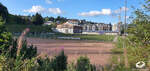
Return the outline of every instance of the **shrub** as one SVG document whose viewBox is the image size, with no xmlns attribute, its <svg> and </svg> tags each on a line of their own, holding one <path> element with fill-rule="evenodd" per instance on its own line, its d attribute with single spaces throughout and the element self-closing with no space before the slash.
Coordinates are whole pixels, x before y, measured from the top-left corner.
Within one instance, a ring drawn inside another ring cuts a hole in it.
<svg viewBox="0 0 150 71">
<path fill-rule="evenodd" d="M 52 65 L 50 60 L 47 56 L 45 59 L 41 58 L 37 59 L 37 61 L 39 65 L 38 67 L 37 65 L 37 70 L 40 71 L 53 71 Z"/>
<path fill-rule="evenodd" d="M 91 64 L 90 63 L 89 59 L 86 57 L 81 56 L 77 61 L 76 67 L 77 71 L 96 71 L 96 67 Z"/>
<path fill-rule="evenodd" d="M 1 15 L 0 17 L 0 55 L 3 51 L 3 53 L 6 52 L 11 44 L 12 39 L 11 34 L 12 33 L 7 32 L 7 31 L 4 25 L 5 23 L 5 22 L 2 17 Z"/>
<path fill-rule="evenodd" d="M 65 71 L 77 71 L 74 63 L 69 64 L 67 66 L 67 70 Z"/>
<path fill-rule="evenodd" d="M 127 68 L 122 64 L 115 66 L 113 70 L 111 71 L 134 71 L 130 68 Z"/>
<path fill-rule="evenodd" d="M 52 59 L 52 67 L 54 71 L 63 71 L 67 69 L 67 57 L 64 53 L 64 51 L 60 51 L 62 52 L 57 56 L 56 55 L 54 59 Z"/>
<path fill-rule="evenodd" d="M 89 69 L 90 63 L 89 59 L 87 57 L 83 57 L 81 56 L 77 61 L 77 71 L 87 71 Z"/>
</svg>

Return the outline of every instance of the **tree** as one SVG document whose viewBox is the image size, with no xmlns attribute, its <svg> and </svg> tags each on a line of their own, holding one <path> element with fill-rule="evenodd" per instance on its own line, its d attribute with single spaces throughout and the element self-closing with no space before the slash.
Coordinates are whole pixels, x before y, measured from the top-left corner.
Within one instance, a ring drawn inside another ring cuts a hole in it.
<svg viewBox="0 0 150 71">
<path fill-rule="evenodd" d="M 144 6 L 146 10 L 147 8 L 147 11 L 150 11 L 150 0 L 146 0 L 145 2 L 146 4 Z"/>
<path fill-rule="evenodd" d="M 59 21 L 60 25 L 61 24 L 67 21 L 67 19 L 63 17 L 59 16 L 55 19 L 55 22 Z"/>
<path fill-rule="evenodd" d="M 54 22 L 55 20 L 55 18 L 54 17 L 50 17 L 49 20 Z"/>
<path fill-rule="evenodd" d="M 50 21 L 48 16 L 44 18 L 44 22 Z"/>
<path fill-rule="evenodd" d="M 149 46 L 150 42 L 150 29 L 149 31 L 150 27 L 150 23 L 149 18 L 150 16 L 146 14 L 143 10 L 137 9 L 135 12 L 135 16 L 136 16 L 134 20 L 133 18 L 132 24 L 134 24 L 134 26 L 128 28 L 128 33 L 132 35 L 128 37 L 131 37 L 129 38 L 130 40 L 131 41 L 135 44 L 137 44 L 141 46 L 141 47 L 145 47 Z"/>
<path fill-rule="evenodd" d="M 2 16 L 3 20 L 7 21 L 7 18 L 9 14 L 7 9 L 4 5 L 0 3 L 0 15 Z"/>
<path fill-rule="evenodd" d="M 129 60 L 128 58 L 131 67 L 134 67 L 137 62 L 140 61 L 148 62 L 149 60 L 150 54 L 149 50 L 150 52 L 150 29 L 149 31 L 150 27 L 150 19 L 149 21 L 150 16 L 146 10 L 148 9 L 146 8 L 144 9 L 139 9 L 135 10 L 134 15 L 135 13 L 135 15 L 132 22 L 130 23 L 133 25 L 129 25 L 127 32 L 128 32 L 128 38 L 125 40 L 123 41 L 127 41 L 126 46 L 127 44 L 128 49 L 127 47 L 128 51 L 128 56 Z"/>
<path fill-rule="evenodd" d="M 45 22 L 44 21 L 42 17 L 41 14 L 36 13 L 36 15 L 32 17 L 32 20 L 33 24 L 37 25 L 41 25 Z"/>
<path fill-rule="evenodd" d="M 8 32 L 7 31 L 4 25 L 5 23 L 5 22 L 2 17 L 1 15 L 0 18 L 0 53 L 5 52 L 6 52 L 11 44 L 12 38 L 11 39 L 11 34 Z"/>
</svg>

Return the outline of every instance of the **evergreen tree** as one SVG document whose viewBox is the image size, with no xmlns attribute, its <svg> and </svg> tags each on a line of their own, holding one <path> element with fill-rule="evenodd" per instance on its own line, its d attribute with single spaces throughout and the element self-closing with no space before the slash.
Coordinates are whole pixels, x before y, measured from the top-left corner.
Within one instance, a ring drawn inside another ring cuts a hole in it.
<svg viewBox="0 0 150 71">
<path fill-rule="evenodd" d="M 0 3 L 0 15 L 2 16 L 3 20 L 6 20 L 7 22 L 7 18 L 9 14 L 7 9 L 4 5 Z"/>
<path fill-rule="evenodd" d="M 45 22 L 44 21 L 42 17 L 41 14 L 36 13 L 36 15 L 32 17 L 32 20 L 33 24 L 37 25 L 41 25 Z"/>
</svg>

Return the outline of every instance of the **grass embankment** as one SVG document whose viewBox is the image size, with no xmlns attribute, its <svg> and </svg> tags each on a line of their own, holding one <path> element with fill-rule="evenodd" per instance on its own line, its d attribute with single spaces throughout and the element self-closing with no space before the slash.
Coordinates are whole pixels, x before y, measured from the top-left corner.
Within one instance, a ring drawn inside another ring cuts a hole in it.
<svg viewBox="0 0 150 71">
<path fill-rule="evenodd" d="M 109 35 L 78 35 L 73 37 L 77 37 L 81 39 L 82 40 L 91 40 L 104 41 L 113 41 L 113 40 L 115 36 Z"/>
<path fill-rule="evenodd" d="M 21 25 L 15 24 L 9 25 L 7 24 L 5 25 L 8 31 L 12 33 L 17 32 L 21 33 L 25 28 L 30 28 L 30 32 L 38 32 L 36 33 L 41 32 L 52 32 L 52 29 L 51 31 L 50 26 L 46 26 L 38 25 Z"/>
<path fill-rule="evenodd" d="M 114 41 L 112 40 L 116 37 L 112 35 L 92 35 L 78 34 L 64 34 L 56 33 L 54 36 L 55 38 L 60 37 L 69 37 L 80 38 L 80 40 L 91 40 L 100 41 L 109 42 Z"/>
</svg>

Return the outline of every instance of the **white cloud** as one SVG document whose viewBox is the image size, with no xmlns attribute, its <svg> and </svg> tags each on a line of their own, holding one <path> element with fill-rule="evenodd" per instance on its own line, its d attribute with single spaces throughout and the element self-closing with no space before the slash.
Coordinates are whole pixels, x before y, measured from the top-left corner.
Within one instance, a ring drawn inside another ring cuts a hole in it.
<svg viewBox="0 0 150 71">
<path fill-rule="evenodd" d="M 61 12 L 60 8 L 50 8 L 49 7 L 48 12 L 55 14 L 62 14 L 62 10 Z"/>
<path fill-rule="evenodd" d="M 48 4 L 52 4 L 53 2 L 50 0 L 46 0 L 44 1 Z"/>
<path fill-rule="evenodd" d="M 96 11 L 98 10 L 86 12 L 79 13 L 79 16 L 93 16 L 106 15 L 110 15 L 111 13 L 111 9 L 103 9 L 100 11 Z"/>
<path fill-rule="evenodd" d="M 115 10 L 114 13 L 117 13 L 115 14 L 122 12 L 130 10 L 128 9 L 130 8 L 122 7 L 121 6 L 121 10 L 119 9 Z"/>
<path fill-rule="evenodd" d="M 31 9 L 23 10 L 23 12 L 34 13 L 50 13 L 58 15 L 56 14 L 62 14 L 63 13 L 60 8 L 47 8 L 49 9 L 44 8 L 41 6 L 32 6 L 32 8 Z"/>
<path fill-rule="evenodd" d="M 111 13 L 111 9 L 102 9 L 101 13 L 104 15 L 110 15 Z"/>
<path fill-rule="evenodd" d="M 41 13 L 45 11 L 45 10 L 46 9 L 41 6 L 32 6 L 32 8 L 27 10 L 24 10 L 24 12 L 35 13 Z"/>
<path fill-rule="evenodd" d="M 100 14 L 100 11 L 91 11 L 89 12 L 85 12 L 79 13 L 79 16 L 96 16 Z"/>
</svg>

